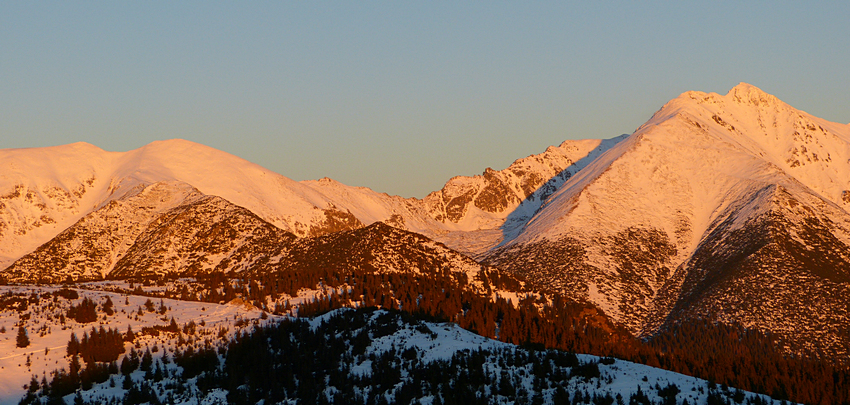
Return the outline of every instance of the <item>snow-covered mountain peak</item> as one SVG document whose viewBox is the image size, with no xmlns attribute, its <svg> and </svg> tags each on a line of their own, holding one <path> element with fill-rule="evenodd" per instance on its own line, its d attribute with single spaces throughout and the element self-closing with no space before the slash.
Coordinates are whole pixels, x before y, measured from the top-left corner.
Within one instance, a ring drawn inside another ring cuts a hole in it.
<svg viewBox="0 0 850 405">
<path fill-rule="evenodd" d="M 97 153 L 104 152 L 104 150 L 90 143 L 82 141 L 67 144 L 43 147 L 34 147 L 12 148 L 2 150 L 3 153 L 19 154 L 22 153 L 27 154 L 31 153 L 26 151 L 40 151 L 46 153 L 60 153 L 68 151 Z"/>
<path fill-rule="evenodd" d="M 757 87 L 747 83 L 741 82 L 730 90 L 726 97 L 730 97 L 738 103 L 759 106 L 771 105 L 781 103 L 776 97 L 765 92 Z"/>
<path fill-rule="evenodd" d="M 731 101 L 743 105 L 759 107 L 765 107 L 778 104 L 787 105 L 776 97 L 751 84 L 742 82 L 729 90 L 725 96 L 714 92 L 690 91 L 684 92 L 678 97 L 670 101 L 683 100 L 690 100 L 699 104 L 708 104 L 728 102 Z"/>
<path fill-rule="evenodd" d="M 444 241 L 467 252 L 480 252 L 497 243 L 502 225 L 506 220 L 522 224 L 563 181 L 579 171 L 596 156 L 623 138 L 609 140 L 566 141 L 560 145 L 550 147 L 543 153 L 518 160 L 504 170 L 487 169 L 480 176 L 452 178 L 443 189 L 423 199 L 408 199 L 376 192 L 367 188 L 348 186 L 328 178 L 297 182 L 233 155 L 190 141 L 179 139 L 157 141 L 128 152 L 109 152 L 85 143 L 79 143 L 47 148 L 0 150 L 0 268 L 4 268 L 69 227 L 89 213 L 103 207 L 114 200 L 130 196 L 157 182 L 176 182 L 188 184 L 203 194 L 217 196 L 249 210 L 273 225 L 302 237 L 355 228 L 381 221 Z M 471 244 L 460 240 L 475 239 Z M 482 230 L 486 233 L 468 234 Z"/>
<path fill-rule="evenodd" d="M 173 139 L 156 140 L 142 147 L 148 149 L 163 149 L 172 151 L 179 148 L 185 148 L 183 149 L 193 148 L 214 149 L 205 145 L 184 139 L 180 138 L 171 138 Z"/>
<path fill-rule="evenodd" d="M 0 151 L 0 192 L 4 193 L 21 185 L 31 185 L 47 181 L 62 186 L 70 186 L 87 178 L 101 166 L 108 163 L 111 157 L 102 150 L 92 145 L 80 142 L 75 144 L 38 148 L 5 149 Z"/>
<path fill-rule="evenodd" d="M 568 233 L 616 232 L 631 226 L 670 224 L 668 230 L 672 237 L 682 214 L 690 218 L 688 227 L 693 238 L 688 244 L 683 239 L 681 248 L 692 248 L 722 207 L 737 198 L 750 195 L 767 184 L 778 184 L 790 189 L 814 194 L 839 206 L 850 205 L 850 131 L 844 126 L 825 121 L 793 108 L 752 85 L 741 83 L 723 96 L 714 93 L 686 92 L 667 103 L 630 137 L 609 150 L 564 184 L 546 203 L 544 207 L 526 226 L 526 240 L 557 239 Z"/>
<path fill-rule="evenodd" d="M 658 125 L 676 116 L 687 117 L 702 124 L 709 124 L 715 114 L 734 115 L 738 121 L 744 121 L 766 115 L 775 115 L 781 111 L 790 112 L 795 110 L 774 96 L 767 93 L 756 87 L 746 83 L 741 83 L 729 91 L 725 96 L 714 92 L 688 91 L 683 93 L 666 103 L 645 123 L 635 132 L 642 132 L 648 127 Z"/>
<path fill-rule="evenodd" d="M 850 246 L 847 209 L 850 205 L 850 128 L 801 112 L 753 86 L 741 83 L 725 95 L 689 91 L 665 104 L 646 124 L 567 180 L 517 233 L 507 233 L 506 241 L 487 254 L 487 263 L 514 269 L 522 276 L 575 294 L 578 298 L 589 300 L 634 330 L 652 314 L 667 310 L 656 301 L 663 291 L 675 291 L 675 271 L 685 272 L 696 254 L 710 255 L 714 246 L 728 246 L 730 258 L 746 238 L 729 244 L 727 236 L 756 232 L 792 233 L 790 240 L 801 246 L 828 246 L 837 252 Z M 813 224 L 828 230 L 821 233 L 797 231 Z M 782 249 L 796 252 L 797 246 L 783 245 Z M 762 238 L 772 244 L 772 236 Z"/>
<path fill-rule="evenodd" d="M 182 180 L 194 185 L 199 183 L 200 178 L 212 178 L 207 183 L 217 183 L 227 187 L 241 174 L 252 174 L 273 173 L 264 168 L 233 155 L 204 145 L 184 140 L 176 139 L 164 141 L 156 141 L 137 149 L 122 154 L 118 171 L 118 176 L 137 177 L 143 181 Z M 294 182 L 286 178 L 283 182 Z"/>
</svg>

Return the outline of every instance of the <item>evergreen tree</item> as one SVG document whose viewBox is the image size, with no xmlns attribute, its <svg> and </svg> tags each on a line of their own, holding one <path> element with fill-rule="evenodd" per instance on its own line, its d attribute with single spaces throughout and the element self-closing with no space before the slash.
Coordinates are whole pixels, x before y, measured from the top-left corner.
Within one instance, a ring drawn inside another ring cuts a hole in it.
<svg viewBox="0 0 850 405">
<path fill-rule="evenodd" d="M 38 391 L 40 387 L 36 376 L 34 375 L 33 374 L 30 382 L 27 386 L 27 391 L 31 393 L 34 393 Z"/>
<path fill-rule="evenodd" d="M 172 316 L 169 324 L 166 330 L 171 332 L 176 333 L 179 331 L 179 327 L 176 322 L 173 316 Z"/>
<path fill-rule="evenodd" d="M 122 384 L 122 388 L 126 390 L 128 390 L 134 387 L 134 385 L 130 375 L 126 374 L 123 379 Z"/>
<path fill-rule="evenodd" d="M 151 367 L 153 362 L 152 355 L 150 351 L 148 350 L 147 349 L 142 357 L 140 365 L 142 371 L 151 371 L 152 369 Z"/>
<path fill-rule="evenodd" d="M 18 332 L 17 334 L 16 343 L 17 347 L 22 348 L 28 347 L 31 344 L 27 335 L 27 331 L 23 326 L 19 326 Z"/>
<path fill-rule="evenodd" d="M 79 305 L 73 306 L 67 311 L 67 317 L 73 319 L 79 323 L 89 323 L 97 320 L 96 304 L 89 298 L 85 297 L 80 303 Z"/>
<path fill-rule="evenodd" d="M 144 304 L 145 308 L 148 312 L 153 312 L 155 311 L 155 307 L 153 302 L 149 299 L 148 298 Z"/>
<path fill-rule="evenodd" d="M 114 305 L 110 297 L 108 295 L 106 299 L 106 300 L 102 307 L 103 311 L 106 315 L 110 315 L 110 316 L 114 314 Z"/>
<path fill-rule="evenodd" d="M 80 344 L 77 338 L 75 333 L 72 333 L 71 336 L 70 340 L 68 343 L 66 351 L 67 355 L 71 356 L 72 355 L 79 354 L 80 350 Z"/>
</svg>

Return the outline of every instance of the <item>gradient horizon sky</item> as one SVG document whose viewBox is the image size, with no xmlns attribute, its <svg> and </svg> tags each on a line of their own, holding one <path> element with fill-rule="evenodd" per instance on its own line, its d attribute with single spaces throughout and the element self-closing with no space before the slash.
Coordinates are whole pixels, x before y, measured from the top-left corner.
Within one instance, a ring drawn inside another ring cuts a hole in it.
<svg viewBox="0 0 850 405">
<path fill-rule="evenodd" d="M 0 15 L 0 148 L 41 147 L 84 141 L 112 151 L 127 151 L 160 139 L 183 138 L 229 152 L 296 180 L 330 177 L 344 183 L 391 194 L 420 197 L 439 188 L 452 176 L 480 174 L 487 167 L 503 169 L 516 159 L 540 152 L 567 139 L 608 138 L 632 132 L 667 101 L 688 90 L 724 93 L 740 82 L 750 83 L 797 108 L 832 121 L 850 123 L 850 3 L 846 2 L 748 2 L 530 2 L 64 2 L 60 3 L 2 2 Z"/>
</svg>

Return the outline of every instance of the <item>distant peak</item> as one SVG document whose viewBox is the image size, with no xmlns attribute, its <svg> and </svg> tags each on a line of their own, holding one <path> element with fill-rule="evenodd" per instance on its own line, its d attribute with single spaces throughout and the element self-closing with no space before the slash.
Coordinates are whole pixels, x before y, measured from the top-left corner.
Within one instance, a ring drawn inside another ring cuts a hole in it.
<svg viewBox="0 0 850 405">
<path fill-rule="evenodd" d="M 652 118 L 663 119 L 670 116 L 671 112 L 677 111 L 681 109 L 690 109 L 700 105 L 712 105 L 733 104 L 760 109 L 775 107 L 780 106 L 789 107 L 776 97 L 765 92 L 756 86 L 743 82 L 730 89 L 726 95 L 722 95 L 712 92 L 708 93 L 699 91 L 688 91 L 673 99 L 662 107 Z"/>
<path fill-rule="evenodd" d="M 757 106 L 762 105 L 769 105 L 777 103 L 778 99 L 774 96 L 763 91 L 757 87 L 747 83 L 741 82 L 727 93 L 727 97 L 731 97 L 735 102 Z"/>
<path fill-rule="evenodd" d="M 739 84 L 733 87 L 730 91 L 732 93 L 744 91 L 747 92 L 751 92 L 755 91 L 756 92 L 763 93 L 765 92 L 755 86 L 745 82 L 740 82 Z"/>
<path fill-rule="evenodd" d="M 87 142 L 81 141 L 78 142 L 76 142 L 68 144 L 67 146 L 71 147 L 80 148 L 90 148 L 97 147 Z"/>
<path fill-rule="evenodd" d="M 69 149 L 77 151 L 87 151 L 102 152 L 102 149 L 92 144 L 85 142 L 81 141 L 56 147 L 58 148 Z"/>
<path fill-rule="evenodd" d="M 176 139 L 160 140 L 154 141 L 147 145 L 153 146 L 170 147 L 192 147 L 197 146 L 206 147 L 206 146 L 198 143 L 183 139 L 175 138 Z"/>
<path fill-rule="evenodd" d="M 203 153 L 208 154 L 214 154 L 218 153 L 223 154 L 227 154 L 227 153 L 206 145 L 183 139 L 170 139 L 168 140 L 158 140 L 150 143 L 139 148 L 140 151 L 144 151 L 148 153 L 161 154 L 165 153 L 169 155 L 186 153 L 193 154 Z"/>
<path fill-rule="evenodd" d="M 30 153 L 22 151 L 31 151 L 38 150 L 53 153 L 91 154 L 103 153 L 104 150 L 90 143 L 80 141 L 80 142 L 54 146 L 17 148 L 2 150 L 5 151 L 21 151 L 24 153 Z"/>
</svg>

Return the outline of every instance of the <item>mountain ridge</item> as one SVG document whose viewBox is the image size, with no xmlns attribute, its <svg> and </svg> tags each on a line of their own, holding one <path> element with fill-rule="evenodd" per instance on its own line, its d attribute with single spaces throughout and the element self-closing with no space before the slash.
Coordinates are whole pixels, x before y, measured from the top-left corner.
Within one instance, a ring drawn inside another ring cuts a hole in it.
<svg viewBox="0 0 850 405">
<path fill-rule="evenodd" d="M 796 109 L 752 85 L 741 83 L 724 95 L 691 91 L 670 100 L 632 134 L 604 140 L 566 141 L 540 154 L 519 159 L 503 170 L 486 169 L 481 175 L 449 178 L 444 187 L 420 199 L 406 199 L 325 179 L 297 182 L 215 149 L 183 140 L 156 142 L 130 152 L 106 152 L 86 143 L 54 148 L 0 151 L 4 170 L 0 176 L 0 265 L 12 279 L 37 279 L 61 267 L 67 277 L 102 278 L 119 264 L 129 275 L 150 267 L 155 275 L 189 272 L 237 272 L 285 258 L 293 246 L 307 246 L 326 235 L 361 235 L 348 233 L 381 222 L 419 236 L 396 236 L 419 248 L 437 241 L 448 249 L 528 280 L 532 289 L 562 292 L 573 300 L 594 305 L 635 335 L 649 336 L 691 318 L 742 324 L 769 333 L 781 333 L 794 352 L 822 352 L 841 357 L 850 355 L 850 333 L 822 335 L 817 330 L 850 330 L 846 322 L 808 313 L 783 321 L 790 313 L 804 311 L 786 292 L 794 291 L 808 303 L 850 295 L 850 125 L 832 123 Z M 821 312 L 841 314 L 841 299 L 817 307 Z M 160 200 L 139 200 L 143 190 L 164 189 Z M 780 290 L 740 287 L 757 282 Z M 106 214 L 116 207 L 138 216 Z M 202 238 L 206 243 L 196 246 L 182 239 Z M 91 255 L 75 257 L 88 242 Z M 414 250 L 381 253 L 403 256 Z M 173 251 L 156 250 L 165 242 Z M 60 164 L 73 166 L 64 173 Z"/>
<path fill-rule="evenodd" d="M 544 153 L 559 156 L 555 163 L 535 155 L 517 161 L 509 168 L 498 172 L 488 169 L 483 176 L 456 177 L 448 182 L 438 198 L 435 193 L 423 200 L 392 196 L 362 187 L 350 187 L 330 179 L 297 182 L 237 157 L 200 144 L 179 139 L 155 142 L 127 152 L 108 152 L 84 142 L 52 147 L 0 150 L 0 161 L 4 162 L 0 176 L 0 267 L 4 268 L 51 239 L 87 215 L 113 200 L 120 200 L 133 190 L 163 181 L 183 182 L 208 195 L 216 195 L 255 213 L 265 220 L 300 237 L 315 236 L 330 232 L 357 228 L 380 220 L 393 223 L 400 227 L 437 238 L 456 231 L 465 232 L 483 228 L 496 229 L 509 213 L 508 207 L 480 209 L 486 205 L 473 198 L 465 200 L 454 189 L 491 190 L 490 179 L 504 190 L 506 181 L 498 178 L 505 170 L 513 170 L 510 174 L 511 189 L 531 191 L 536 185 L 594 151 L 601 141 L 565 141 L 560 147 L 551 147 Z M 537 159 L 536 170 L 527 170 L 519 175 L 515 174 L 517 163 Z M 446 200 L 462 212 L 449 218 L 446 214 Z M 519 205 L 520 199 L 515 196 L 511 208 Z"/>
</svg>

